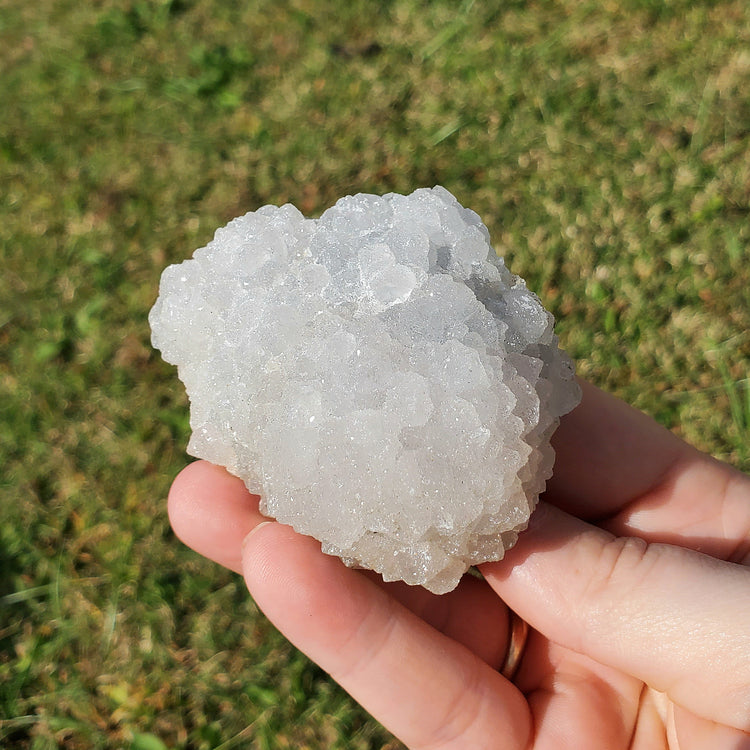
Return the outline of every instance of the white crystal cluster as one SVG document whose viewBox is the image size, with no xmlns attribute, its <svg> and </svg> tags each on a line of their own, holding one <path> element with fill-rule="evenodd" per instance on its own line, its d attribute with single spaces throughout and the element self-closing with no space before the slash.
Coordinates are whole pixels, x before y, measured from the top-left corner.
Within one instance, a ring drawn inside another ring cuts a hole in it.
<svg viewBox="0 0 750 750">
<path fill-rule="evenodd" d="M 491 248 L 488 231 L 475 213 L 462 207 L 448 191 L 438 186 L 407 195 L 357 195 L 343 198 L 316 220 L 306 219 L 294 206 L 267 206 L 232 221 L 189 260 L 164 270 L 158 299 L 150 315 L 154 345 L 176 366 L 191 399 L 191 454 L 224 466 L 261 497 L 261 512 L 320 540 L 324 551 L 381 573 L 386 580 L 403 580 L 441 594 L 452 589 L 471 564 L 500 559 L 524 527 L 552 469 L 554 454 L 548 440 L 562 416 L 581 398 L 569 358 L 559 349 L 551 315 Z"/>
</svg>

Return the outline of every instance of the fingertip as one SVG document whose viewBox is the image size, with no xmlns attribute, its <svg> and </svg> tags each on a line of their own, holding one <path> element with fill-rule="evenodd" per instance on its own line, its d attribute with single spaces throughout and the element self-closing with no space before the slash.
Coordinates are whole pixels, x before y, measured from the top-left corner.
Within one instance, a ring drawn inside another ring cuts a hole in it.
<svg viewBox="0 0 750 750">
<path fill-rule="evenodd" d="M 241 572 L 241 542 L 250 530 L 264 519 L 258 509 L 258 497 L 249 493 L 240 479 L 231 475 L 224 469 L 205 461 L 195 461 L 182 470 L 175 479 L 169 492 L 167 504 L 169 520 L 175 534 L 184 543 L 202 555 L 237 572 Z"/>
<path fill-rule="evenodd" d="M 265 529 L 270 526 L 279 524 L 272 521 L 263 521 L 251 529 L 242 540 L 240 552 L 242 563 L 242 572 L 249 587 L 251 582 L 248 578 L 252 579 L 252 572 L 255 566 L 256 559 L 260 557 L 265 557 L 263 551 L 265 539 L 262 539 Z"/>
<path fill-rule="evenodd" d="M 288 601 L 294 601 L 297 608 L 309 596 L 324 598 L 328 583 L 336 580 L 343 565 L 339 559 L 322 553 L 319 542 L 310 537 L 298 533 L 288 525 L 266 520 L 258 524 L 243 538 L 240 548 L 242 573 L 248 588 L 262 610 L 284 631 L 283 626 L 276 620 L 286 621 L 291 613 Z M 315 610 L 317 606 L 301 606 L 307 612 Z"/>
<path fill-rule="evenodd" d="M 202 499 L 205 494 L 205 486 L 210 475 L 220 468 L 204 461 L 195 461 L 183 468 L 175 478 L 168 493 L 167 504 L 168 517 L 173 530 L 180 540 L 188 544 L 186 537 L 190 538 L 190 531 L 196 515 L 200 515 Z"/>
<path fill-rule="evenodd" d="M 246 548 L 247 547 L 252 544 L 254 538 L 258 539 L 257 538 L 264 528 L 276 522 L 268 520 L 270 521 L 264 521 L 260 523 L 251 530 L 243 539 L 242 544 L 243 556 Z"/>
</svg>

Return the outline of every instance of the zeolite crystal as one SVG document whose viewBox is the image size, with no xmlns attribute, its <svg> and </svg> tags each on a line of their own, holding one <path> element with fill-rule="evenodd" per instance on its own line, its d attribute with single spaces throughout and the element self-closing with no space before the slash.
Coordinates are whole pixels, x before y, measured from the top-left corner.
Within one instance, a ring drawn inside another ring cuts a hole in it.
<svg viewBox="0 0 750 750">
<path fill-rule="evenodd" d="M 551 315 L 493 251 L 487 230 L 475 213 L 461 206 L 449 192 L 439 186 L 407 195 L 356 195 L 343 198 L 316 220 L 306 219 L 294 206 L 266 206 L 232 221 L 189 260 L 164 270 L 158 299 L 150 315 L 154 344 L 177 369 L 191 399 L 191 454 L 226 467 L 261 497 L 261 512 L 320 540 L 325 553 L 341 556 L 346 563 L 376 570 L 387 580 L 403 580 L 441 594 L 454 588 L 469 565 L 500 559 L 525 527 L 552 468 L 554 456 L 549 440 L 559 421 L 581 399 L 570 359 L 559 349 Z"/>
</svg>

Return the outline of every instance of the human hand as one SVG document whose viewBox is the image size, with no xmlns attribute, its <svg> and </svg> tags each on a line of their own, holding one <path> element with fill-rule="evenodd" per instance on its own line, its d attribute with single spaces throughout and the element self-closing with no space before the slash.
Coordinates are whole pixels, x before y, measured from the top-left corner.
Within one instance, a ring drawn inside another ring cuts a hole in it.
<svg viewBox="0 0 750 750">
<path fill-rule="evenodd" d="M 384 584 L 376 574 L 348 569 L 338 559 L 321 554 L 320 544 L 262 516 L 241 481 L 205 462 L 192 463 L 176 478 L 169 497 L 170 518 L 177 536 L 200 553 L 242 574 L 257 604 L 285 636 L 333 676 L 345 689 L 409 747 L 434 750 L 496 748 L 570 748 L 716 750 L 750 748 L 750 478 L 694 450 L 644 415 L 585 383 L 583 404 L 564 419 L 554 441 L 558 456 L 554 475 L 529 527 L 503 561 L 480 565 L 485 581 L 466 575 L 454 592 L 441 596 L 399 583 Z M 514 682 L 499 674 L 509 644 L 508 605 L 533 627 Z"/>
</svg>

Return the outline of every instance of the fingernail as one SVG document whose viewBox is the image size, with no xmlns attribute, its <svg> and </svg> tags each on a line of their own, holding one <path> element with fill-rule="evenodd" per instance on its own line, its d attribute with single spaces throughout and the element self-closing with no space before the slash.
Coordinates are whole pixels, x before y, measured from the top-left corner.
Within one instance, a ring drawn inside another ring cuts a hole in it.
<svg viewBox="0 0 750 750">
<path fill-rule="evenodd" d="M 276 522 L 272 521 L 263 521 L 257 525 L 243 538 L 241 546 L 242 551 L 244 552 L 246 546 L 249 542 L 252 536 L 258 532 L 258 530 L 271 524 Z"/>
</svg>

